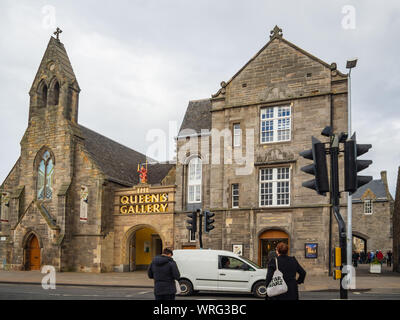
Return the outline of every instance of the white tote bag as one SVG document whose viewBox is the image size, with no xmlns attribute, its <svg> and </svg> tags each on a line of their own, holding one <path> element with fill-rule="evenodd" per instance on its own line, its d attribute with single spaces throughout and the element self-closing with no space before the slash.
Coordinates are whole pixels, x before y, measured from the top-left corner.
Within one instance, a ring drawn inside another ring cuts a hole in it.
<svg viewBox="0 0 400 320">
<path fill-rule="evenodd" d="M 175 280 L 176 290 L 176 295 L 182 294 L 181 293 L 181 288 L 179 282 L 180 281 Z"/>
<path fill-rule="evenodd" d="M 267 289 L 267 294 L 269 297 L 273 297 L 287 292 L 288 288 L 283 278 L 283 274 L 279 271 L 277 258 L 275 258 L 276 264 L 276 269 L 274 273 L 273 277 Z"/>
</svg>

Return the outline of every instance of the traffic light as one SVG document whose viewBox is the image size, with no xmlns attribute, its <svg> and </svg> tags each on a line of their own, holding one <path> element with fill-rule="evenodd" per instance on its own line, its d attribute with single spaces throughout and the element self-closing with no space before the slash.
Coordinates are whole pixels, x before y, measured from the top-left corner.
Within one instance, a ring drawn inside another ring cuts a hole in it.
<svg viewBox="0 0 400 320">
<path fill-rule="evenodd" d="M 318 194 L 326 196 L 326 192 L 329 192 L 329 182 L 327 169 L 325 144 L 320 141 L 314 137 L 312 137 L 312 149 L 307 150 L 300 152 L 300 156 L 301 156 L 307 159 L 313 160 L 313 164 L 308 165 L 301 168 L 301 171 L 314 175 L 316 178 L 302 183 L 302 186 L 315 190 Z"/>
<path fill-rule="evenodd" d="M 357 160 L 357 157 L 366 153 L 373 146 L 370 144 L 356 144 L 356 136 L 355 132 L 350 139 L 346 141 L 344 147 L 345 179 L 345 190 L 352 194 L 360 187 L 370 182 L 374 178 L 371 176 L 358 176 L 357 172 L 364 170 L 372 164 L 372 160 Z"/>
<path fill-rule="evenodd" d="M 187 223 L 190 225 L 186 227 L 187 229 L 192 231 L 192 232 L 194 235 L 197 231 L 197 212 L 195 211 L 186 215 L 190 218 L 192 219 L 187 220 Z"/>
<path fill-rule="evenodd" d="M 215 228 L 212 224 L 216 221 L 215 220 L 210 218 L 215 217 L 215 214 L 211 212 L 207 211 L 204 211 L 204 228 L 205 232 L 208 232 Z"/>
</svg>

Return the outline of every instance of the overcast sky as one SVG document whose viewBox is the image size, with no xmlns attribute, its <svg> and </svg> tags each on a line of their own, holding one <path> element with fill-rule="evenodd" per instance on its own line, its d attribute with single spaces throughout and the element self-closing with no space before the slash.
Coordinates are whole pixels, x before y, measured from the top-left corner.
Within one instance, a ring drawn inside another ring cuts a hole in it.
<svg viewBox="0 0 400 320">
<path fill-rule="evenodd" d="M 168 133 L 170 120 L 179 128 L 189 100 L 208 98 L 220 89 L 220 82 L 228 80 L 269 41 L 269 32 L 276 25 L 280 26 L 286 39 L 328 63 L 336 62 L 340 70 L 346 74 L 345 63 L 347 58 L 358 57 L 358 65 L 352 72 L 353 129 L 357 132 L 358 142 L 372 144 L 373 148 L 365 158 L 374 160 L 373 164 L 365 173 L 380 179 L 380 171 L 387 170 L 390 190 L 394 197 L 397 172 L 400 161 L 400 66 L 399 62 L 400 34 L 400 1 L 336 1 L 204 0 L 64 1 L 0 0 L 0 133 L 1 137 L 0 182 L 4 180 L 20 155 L 20 141 L 27 127 L 29 104 L 29 90 L 55 25 L 62 29 L 61 40 L 65 46 L 81 88 L 79 118 L 81 124 L 125 145 L 144 153 L 151 142 L 145 140 L 149 129 L 161 129 Z"/>
</svg>

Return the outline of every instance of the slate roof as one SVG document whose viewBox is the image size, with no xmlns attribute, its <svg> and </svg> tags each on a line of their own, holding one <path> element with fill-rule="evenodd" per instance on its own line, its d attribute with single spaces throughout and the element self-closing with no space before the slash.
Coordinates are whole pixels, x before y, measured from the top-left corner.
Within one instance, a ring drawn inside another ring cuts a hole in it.
<svg viewBox="0 0 400 320">
<path fill-rule="evenodd" d="M 194 100 L 189 102 L 179 133 L 181 136 L 181 131 L 185 129 L 191 129 L 200 134 L 202 129 L 211 130 L 211 108 L 212 104 L 210 99 L 203 99 L 201 100 Z"/>
<path fill-rule="evenodd" d="M 376 195 L 376 199 L 377 201 L 382 200 L 388 200 L 387 194 L 386 193 L 386 189 L 384 183 L 381 179 L 377 180 L 373 180 L 371 181 L 367 184 L 359 188 L 353 195 L 353 202 L 361 202 L 361 198 L 367 189 L 369 189 Z"/>
<path fill-rule="evenodd" d="M 143 154 L 120 144 L 104 136 L 81 125 L 77 125 L 77 129 L 79 130 L 79 136 L 83 138 L 83 142 L 86 150 L 102 172 L 106 175 L 108 179 L 112 180 L 121 184 L 129 186 L 135 185 L 139 183 L 139 175 L 137 171 L 138 164 L 142 164 L 146 162 L 146 156 Z M 154 160 L 148 157 L 147 161 L 152 163 L 148 165 L 149 172 L 148 177 L 148 184 L 159 184 L 174 165 L 172 164 L 158 163 Z"/>
</svg>

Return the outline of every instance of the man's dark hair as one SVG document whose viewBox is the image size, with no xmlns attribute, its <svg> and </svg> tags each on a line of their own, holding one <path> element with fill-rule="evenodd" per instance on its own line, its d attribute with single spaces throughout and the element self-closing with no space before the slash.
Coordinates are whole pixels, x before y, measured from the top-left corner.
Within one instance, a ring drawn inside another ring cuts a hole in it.
<svg viewBox="0 0 400 320">
<path fill-rule="evenodd" d="M 173 255 L 173 252 L 171 248 L 164 248 L 162 253 L 166 255 Z"/>
</svg>

